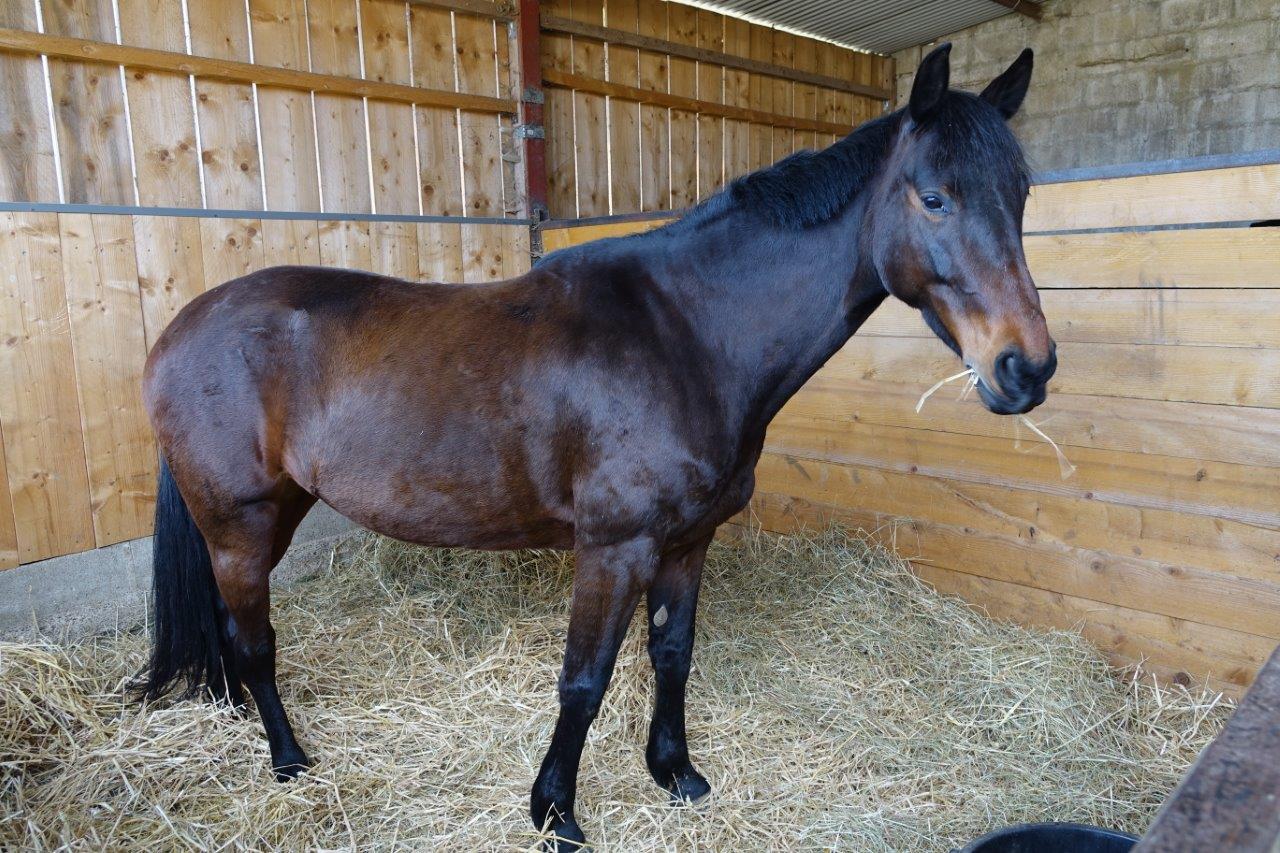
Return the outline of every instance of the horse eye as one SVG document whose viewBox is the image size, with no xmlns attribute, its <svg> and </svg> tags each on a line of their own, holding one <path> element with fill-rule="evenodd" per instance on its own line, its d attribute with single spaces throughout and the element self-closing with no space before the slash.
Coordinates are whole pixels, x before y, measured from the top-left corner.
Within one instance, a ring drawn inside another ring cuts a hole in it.
<svg viewBox="0 0 1280 853">
<path fill-rule="evenodd" d="M 928 193 L 921 196 L 922 203 L 926 209 L 932 212 L 939 212 L 945 209 L 945 202 L 939 195 L 932 193 Z"/>
</svg>

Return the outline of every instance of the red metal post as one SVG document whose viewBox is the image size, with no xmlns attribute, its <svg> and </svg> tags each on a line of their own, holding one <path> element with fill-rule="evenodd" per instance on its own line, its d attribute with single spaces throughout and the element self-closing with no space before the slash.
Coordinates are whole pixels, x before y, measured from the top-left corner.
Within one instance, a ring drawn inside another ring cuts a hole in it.
<svg viewBox="0 0 1280 853">
<path fill-rule="evenodd" d="M 528 204 L 527 215 L 536 221 L 543 221 L 549 217 L 545 146 L 544 103 L 542 76 L 540 36 L 540 0 L 518 0 L 517 35 L 521 91 L 519 92 L 520 110 L 520 123 L 516 130 L 521 142 Z"/>
</svg>

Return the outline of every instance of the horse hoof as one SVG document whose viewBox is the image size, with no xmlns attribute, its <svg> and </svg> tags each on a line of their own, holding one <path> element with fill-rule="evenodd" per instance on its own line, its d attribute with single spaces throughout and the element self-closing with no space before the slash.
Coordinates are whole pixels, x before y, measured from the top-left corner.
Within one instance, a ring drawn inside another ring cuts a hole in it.
<svg viewBox="0 0 1280 853">
<path fill-rule="evenodd" d="M 553 837 L 547 839 L 543 842 L 542 849 L 548 853 L 590 853 L 590 849 L 586 844 L 585 836 L 575 820 L 569 819 L 552 828 Z"/>
<path fill-rule="evenodd" d="M 302 773 L 311 769 L 311 765 L 304 754 L 294 759 L 288 759 L 273 767 L 274 779 L 281 784 L 293 781 Z"/>
<path fill-rule="evenodd" d="M 704 801 L 711 794 L 711 786 L 703 776 L 690 765 L 683 769 L 671 775 L 668 783 L 662 786 L 671 794 L 673 803 L 696 805 Z"/>
</svg>

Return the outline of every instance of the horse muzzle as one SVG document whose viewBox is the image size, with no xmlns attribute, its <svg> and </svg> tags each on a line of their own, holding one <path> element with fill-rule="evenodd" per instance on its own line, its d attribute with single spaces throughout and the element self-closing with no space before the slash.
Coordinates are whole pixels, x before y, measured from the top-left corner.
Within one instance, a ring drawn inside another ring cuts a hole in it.
<svg viewBox="0 0 1280 853">
<path fill-rule="evenodd" d="M 998 391 L 983 381 L 978 381 L 978 391 L 983 402 L 991 412 L 998 414 L 1022 414 L 1043 403 L 1046 398 L 1048 381 L 1054 375 L 1057 366 L 1056 347 L 1051 344 L 1047 357 L 1039 363 L 1031 361 L 1021 349 L 1009 348 L 1001 352 L 993 362 L 992 377 Z"/>
</svg>

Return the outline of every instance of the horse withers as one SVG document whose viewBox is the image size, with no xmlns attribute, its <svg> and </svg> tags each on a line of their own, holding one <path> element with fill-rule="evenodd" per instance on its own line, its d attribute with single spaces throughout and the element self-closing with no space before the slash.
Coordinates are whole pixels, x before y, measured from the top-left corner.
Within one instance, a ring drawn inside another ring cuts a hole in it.
<svg viewBox="0 0 1280 853">
<path fill-rule="evenodd" d="M 979 96 L 948 90 L 949 45 L 923 59 L 906 109 L 875 119 L 822 152 L 802 152 L 740 179 L 663 230 L 556 251 L 519 278 L 487 285 L 416 283 L 361 272 L 301 267 L 271 268 L 222 285 L 193 300 L 160 337 L 146 365 L 144 399 L 162 451 L 155 543 L 154 648 L 140 691 L 154 699 L 178 682 L 241 706 L 246 686 L 263 718 L 276 777 L 287 780 L 310 766 L 278 696 L 267 581 L 302 518 L 318 499 L 371 530 L 419 544 L 490 549 L 573 548 L 577 563 L 555 732 L 531 793 L 531 818 L 570 850 L 584 840 L 574 815 L 579 759 L 633 612 L 644 597 L 657 690 L 645 758 L 654 780 L 677 800 L 698 800 L 711 790 L 687 753 L 684 711 L 701 569 L 713 532 L 748 503 L 767 425 L 780 408 L 891 293 L 919 309 L 932 329 L 978 374 L 981 399 L 995 413 L 1023 412 L 1042 401 L 1056 358 L 1021 246 L 1021 218 L 1030 183 L 1019 147 L 1007 124 L 1028 90 L 1033 58 L 1027 50 Z"/>
</svg>

